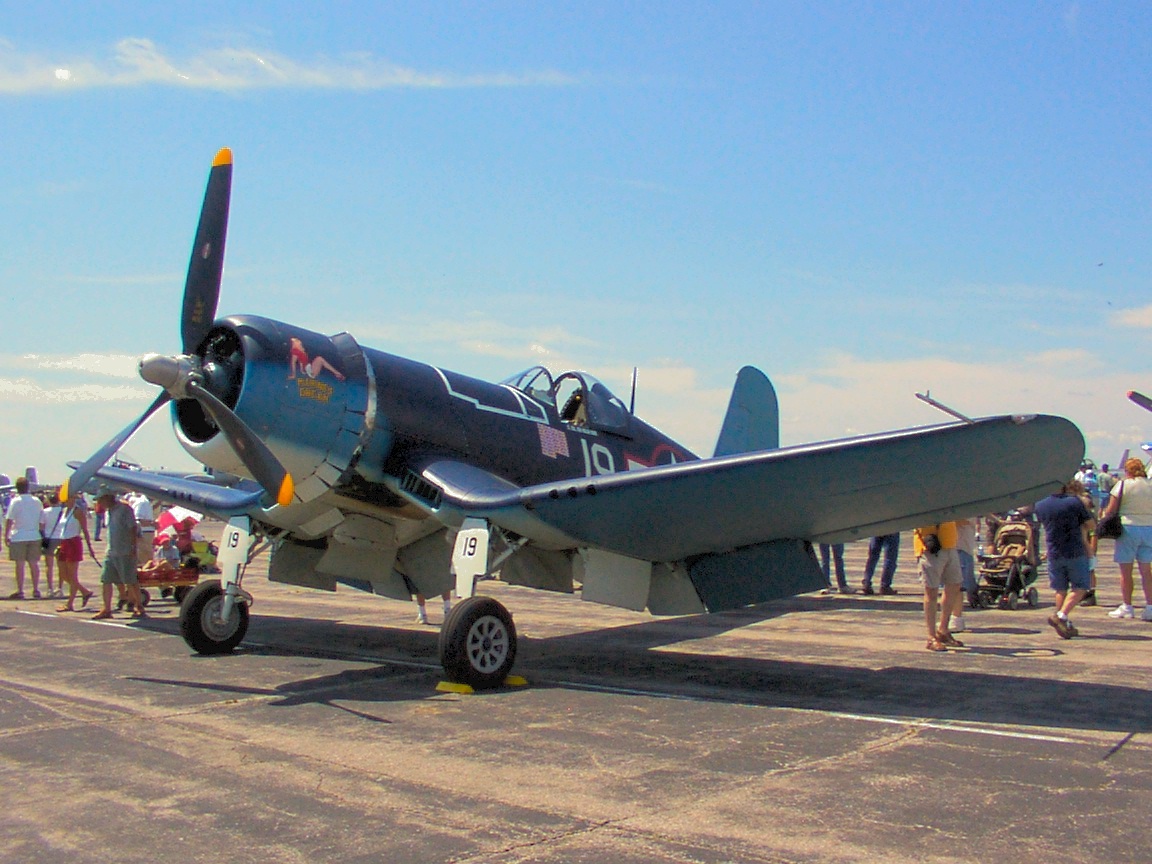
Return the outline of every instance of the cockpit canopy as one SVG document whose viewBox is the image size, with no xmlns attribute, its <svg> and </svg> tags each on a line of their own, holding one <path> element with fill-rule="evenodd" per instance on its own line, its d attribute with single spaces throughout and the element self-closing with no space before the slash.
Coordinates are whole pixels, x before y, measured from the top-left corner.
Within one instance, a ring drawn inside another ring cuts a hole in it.
<svg viewBox="0 0 1152 864">
<path fill-rule="evenodd" d="M 629 434 L 630 413 L 623 402 L 595 377 L 585 372 L 566 372 L 555 378 L 547 368 L 537 365 L 506 379 L 500 383 L 513 388 L 535 400 L 556 407 L 562 422 L 572 425 L 625 436 Z"/>
</svg>

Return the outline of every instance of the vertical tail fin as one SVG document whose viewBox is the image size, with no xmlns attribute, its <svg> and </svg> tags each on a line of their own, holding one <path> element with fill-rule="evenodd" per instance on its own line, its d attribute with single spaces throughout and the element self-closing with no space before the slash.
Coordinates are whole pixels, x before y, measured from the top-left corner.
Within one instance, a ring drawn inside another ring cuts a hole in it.
<svg viewBox="0 0 1152 864">
<path fill-rule="evenodd" d="M 716 446 L 714 456 L 721 456 L 779 448 L 779 414 L 777 398 L 774 388 L 762 371 L 750 366 L 745 366 L 739 371 Z"/>
</svg>

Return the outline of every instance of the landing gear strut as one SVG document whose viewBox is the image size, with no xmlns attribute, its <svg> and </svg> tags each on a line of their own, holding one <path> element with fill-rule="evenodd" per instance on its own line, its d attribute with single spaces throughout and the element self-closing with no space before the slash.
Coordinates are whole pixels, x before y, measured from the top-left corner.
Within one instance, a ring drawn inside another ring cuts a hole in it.
<svg viewBox="0 0 1152 864">
<path fill-rule="evenodd" d="M 442 627 L 439 639 L 440 661 L 448 678 L 454 682 L 468 685 L 476 689 L 490 689 L 501 685 L 507 677 L 515 659 L 517 644 L 516 629 L 510 613 L 495 599 L 484 597 L 471 597 L 461 601 L 451 610 Z"/>
</svg>

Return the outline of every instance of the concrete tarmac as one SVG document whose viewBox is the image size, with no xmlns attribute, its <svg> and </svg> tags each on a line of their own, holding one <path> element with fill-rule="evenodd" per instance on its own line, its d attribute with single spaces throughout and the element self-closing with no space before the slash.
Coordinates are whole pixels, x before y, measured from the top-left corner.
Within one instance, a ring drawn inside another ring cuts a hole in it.
<svg viewBox="0 0 1152 864">
<path fill-rule="evenodd" d="M 1119 594 L 1110 545 L 1101 551 L 1100 606 L 1076 612 L 1081 637 L 1062 641 L 1046 623 L 1052 604 L 1043 584 L 1041 609 L 968 611 L 964 650 L 929 653 L 907 537 L 894 597 L 808 595 L 728 614 L 662 619 L 488 581 L 481 588 L 511 609 L 521 636 L 516 671 L 529 686 L 473 695 L 438 692 L 437 635 L 441 604 L 429 601 L 433 626 L 416 625 L 413 606 L 345 590 L 332 594 L 269 584 L 258 560 L 244 584 L 256 597 L 248 639 L 233 656 L 193 656 L 178 634 L 176 605 L 155 598 L 144 621 L 93 622 L 90 613 L 57 613 L 52 600 L 0 602 L 0 861 L 5 862 L 680 862 L 1143 862 L 1150 859 L 1144 819 L 1152 809 L 1152 623 L 1108 618 Z M 858 588 L 866 543 L 848 545 L 849 578 Z M 99 587 L 90 560 L 81 573 L 88 587 Z"/>
</svg>

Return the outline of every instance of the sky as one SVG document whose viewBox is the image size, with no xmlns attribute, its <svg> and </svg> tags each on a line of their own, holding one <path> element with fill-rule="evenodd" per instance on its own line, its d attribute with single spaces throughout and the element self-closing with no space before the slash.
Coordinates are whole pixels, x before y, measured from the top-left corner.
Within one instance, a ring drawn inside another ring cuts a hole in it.
<svg viewBox="0 0 1152 864">
<path fill-rule="evenodd" d="M 762 369 L 778 387 L 784 445 L 948 420 L 913 395 L 924 391 L 967 415 L 1054 413 L 1076 422 L 1098 464 L 1152 439 L 1152 416 L 1125 399 L 1127 390 L 1152 390 L 1152 6 L 1144 2 L 574 2 L 20 3 L 0 0 L 0 323 L 0 471 L 14 475 L 30 464 L 53 483 L 140 414 L 156 393 L 135 374 L 140 354 L 178 352 L 181 293 L 204 187 L 215 150 L 231 147 L 235 166 L 220 314 L 256 313 L 492 381 L 534 364 L 590 370 L 627 401 L 633 366 L 638 369 L 636 413 L 698 453 L 711 454 L 736 371 L 747 363 Z M 124 449 L 121 455 L 154 468 L 196 466 L 176 443 L 163 410 Z"/>
</svg>

